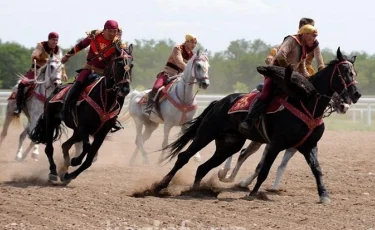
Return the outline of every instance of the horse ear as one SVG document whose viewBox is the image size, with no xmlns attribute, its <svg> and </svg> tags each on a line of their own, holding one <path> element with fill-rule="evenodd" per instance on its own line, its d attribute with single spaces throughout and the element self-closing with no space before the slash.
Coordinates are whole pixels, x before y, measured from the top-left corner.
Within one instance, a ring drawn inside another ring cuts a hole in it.
<svg viewBox="0 0 375 230">
<path fill-rule="evenodd" d="M 344 59 L 340 49 L 340 47 L 338 47 L 337 52 L 337 59 L 339 60 L 343 60 Z"/>
<path fill-rule="evenodd" d="M 356 59 L 356 55 L 352 56 L 353 57 L 349 60 L 353 65 Z"/>
<path fill-rule="evenodd" d="M 198 49 L 197 52 L 196 56 L 199 56 L 200 54 L 200 49 Z"/>
<path fill-rule="evenodd" d="M 53 52 L 50 53 L 50 57 L 52 60 L 53 56 Z"/>
</svg>

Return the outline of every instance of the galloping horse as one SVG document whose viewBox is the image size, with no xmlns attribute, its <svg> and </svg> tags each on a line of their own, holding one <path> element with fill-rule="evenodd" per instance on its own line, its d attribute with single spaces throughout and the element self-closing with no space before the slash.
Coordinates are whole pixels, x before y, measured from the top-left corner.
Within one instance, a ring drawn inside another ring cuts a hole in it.
<svg viewBox="0 0 375 230">
<path fill-rule="evenodd" d="M 71 112 L 64 120 L 65 125 L 73 130 L 73 134 L 67 141 L 62 144 L 62 148 L 64 159 L 64 165 L 59 171 L 60 179 L 64 184 L 68 184 L 82 172 L 91 166 L 95 155 L 101 146 L 107 134 L 114 125 L 124 98 L 130 91 L 131 72 L 133 67 L 132 46 L 131 44 L 127 51 L 120 49 L 116 44 L 116 51 L 113 55 L 107 69 L 105 69 L 104 76 L 97 79 L 84 89 L 77 103 L 76 109 Z M 29 134 L 31 139 L 36 142 L 46 144 L 45 152 L 48 158 L 50 165 L 49 181 L 53 182 L 57 182 L 58 176 L 55 163 L 53 157 L 53 142 L 59 139 L 61 135 L 61 121 L 57 116 L 61 110 L 63 98 L 71 85 L 65 85 L 51 94 L 47 101 L 44 114 L 39 119 L 36 127 Z M 81 154 L 70 161 L 69 150 L 73 144 L 83 141 L 83 150 Z M 67 173 L 69 165 L 80 167 L 71 173 Z M 89 136 L 93 136 L 93 141 L 90 145 Z M 87 153 L 87 156 L 82 165 L 81 164 Z"/>
<path fill-rule="evenodd" d="M 356 86 L 354 65 L 355 57 L 349 59 L 343 55 L 338 47 L 337 54 L 337 59 L 333 60 L 324 68 L 311 77 L 311 85 L 314 90 L 304 96 L 298 97 L 286 97 L 282 95 L 276 95 L 266 110 L 266 114 L 261 117 L 255 126 L 248 132 L 243 132 L 239 125 L 244 119 L 247 113 L 243 105 L 254 99 L 254 94 L 245 95 L 237 93 L 231 94 L 218 101 L 213 101 L 197 118 L 185 124 L 180 137 L 168 146 L 171 151 L 166 159 L 178 158 L 172 170 L 153 188 L 154 192 L 158 192 L 167 186 L 179 169 L 183 167 L 193 155 L 215 139 L 217 149 L 210 159 L 198 167 L 194 182 L 194 188 L 199 187 L 201 180 L 211 169 L 220 165 L 230 156 L 240 150 L 247 139 L 261 143 L 269 143 L 266 155 L 255 185 L 248 198 L 253 199 L 258 195 L 260 187 L 267 177 L 270 169 L 279 152 L 291 147 L 295 148 L 303 154 L 315 177 L 319 196 L 322 203 L 330 203 L 328 192 L 323 182 L 321 169 L 317 157 L 317 151 L 316 147 L 324 132 L 325 127 L 322 118 L 325 110 L 329 103 L 334 92 L 338 93 L 347 104 L 356 103 L 361 96 Z M 256 68 L 261 74 L 269 73 L 265 76 L 271 76 L 282 67 L 272 66 Z M 289 65 L 285 70 L 285 81 L 288 88 L 291 82 L 292 69 Z M 179 153 L 191 140 L 192 144 L 184 151 Z M 303 79 L 303 76 L 295 72 L 296 79 Z M 292 87 L 289 92 L 293 92 Z"/>
<path fill-rule="evenodd" d="M 227 174 L 231 167 L 232 155 L 227 159 L 225 164 L 223 168 L 218 171 L 219 180 L 225 183 L 233 182 L 241 166 L 247 158 L 253 154 L 259 149 L 262 144 L 254 141 L 252 141 L 246 149 L 242 149 L 239 156 L 235 167 L 230 175 Z M 274 183 L 271 189 L 268 189 L 268 191 L 278 191 L 279 185 L 283 174 L 289 161 L 297 151 L 294 149 L 287 149 L 277 170 L 276 178 Z M 327 116 L 336 111 L 339 114 L 345 114 L 350 107 L 350 105 L 346 104 L 340 96 L 336 92 L 333 96 L 327 109 Z M 262 156 L 261 160 L 257 166 L 255 172 L 246 179 L 239 182 L 236 186 L 244 188 L 248 187 L 252 182 L 258 175 L 264 158 L 267 151 L 268 146 L 266 146 Z"/>
<path fill-rule="evenodd" d="M 62 70 L 60 60 L 55 60 L 51 54 L 46 64 L 46 65 L 40 69 L 39 75 L 34 78 L 36 79 L 27 80 L 29 85 L 26 89 L 25 98 L 26 96 L 25 105 L 22 110 L 27 118 L 28 122 L 22 133 L 20 135 L 18 148 L 15 160 L 21 161 L 25 159 L 32 148 L 33 148 L 31 157 L 35 160 L 38 160 L 39 154 L 39 144 L 32 142 L 23 153 L 22 146 L 28 132 L 32 130 L 36 125 L 38 119 L 43 112 L 43 106 L 46 99 L 55 89 L 59 85 L 61 84 Z M 6 137 L 8 129 L 13 119 L 19 119 L 19 116 L 12 114 L 16 103 L 17 86 L 15 86 L 10 97 L 8 99 L 7 109 L 2 131 L 0 137 L 0 146 Z M 26 80 L 23 75 L 19 75 L 21 80 Z"/>
<path fill-rule="evenodd" d="M 192 119 L 196 112 L 198 107 L 195 97 L 194 87 L 197 82 L 199 87 L 205 89 L 209 86 L 209 78 L 208 74 L 209 64 L 206 51 L 201 53 L 199 49 L 196 54 L 189 60 L 183 73 L 170 83 L 164 88 L 160 89 L 157 95 L 159 95 L 159 99 L 152 111 L 150 117 L 145 116 L 143 112 L 146 105 L 147 99 L 145 96 L 150 91 L 148 90 L 141 92 L 134 90 L 129 96 L 129 105 L 128 114 L 124 115 L 128 118 L 132 117 L 135 123 L 136 129 L 136 148 L 131 158 L 130 163 L 134 162 L 139 150 L 141 150 L 143 157 L 143 162 L 148 164 L 148 155 L 143 146 L 144 142 L 147 141 L 160 124 L 164 124 L 164 139 L 162 145 L 163 148 L 168 145 L 168 140 L 171 128 L 174 126 L 182 125 L 183 123 Z M 195 160 L 200 161 L 199 151 L 195 156 Z M 142 135 L 143 127 L 145 125 L 145 130 Z M 160 158 L 162 158 L 164 151 L 163 151 Z"/>
</svg>

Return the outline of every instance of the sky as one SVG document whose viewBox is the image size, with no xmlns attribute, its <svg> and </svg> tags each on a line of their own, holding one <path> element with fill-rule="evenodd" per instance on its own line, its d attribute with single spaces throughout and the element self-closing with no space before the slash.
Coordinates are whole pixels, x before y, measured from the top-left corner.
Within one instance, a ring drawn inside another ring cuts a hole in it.
<svg viewBox="0 0 375 230">
<path fill-rule="evenodd" d="M 14 0 L 0 2 L 0 38 L 3 42 L 8 41 L 15 41 L 27 47 L 34 47 L 36 43 L 47 39 L 48 32 L 55 31 L 60 35 L 59 44 L 64 48 L 72 47 L 79 38 L 85 37 L 85 32 L 94 29 L 102 29 L 106 20 L 110 19 L 117 20 L 123 29 L 123 39 L 130 43 L 137 39 L 171 39 L 178 43 L 183 42 L 186 33 L 191 33 L 197 36 L 199 42 L 210 51 L 215 52 L 226 50 L 231 41 L 238 39 L 252 40 L 261 39 L 267 43 L 274 45 L 279 44 L 286 35 L 295 34 L 298 28 L 298 23 L 301 17 L 309 17 L 314 19 L 319 33 L 318 39 L 322 48 L 329 48 L 335 51 L 339 45 L 344 52 L 359 51 L 375 54 L 375 46 L 373 42 L 375 15 L 373 11 L 375 7 L 375 1 L 365 0 L 350 1 L 346 0 L 315 0 L 311 1 L 291 0 L 112 0 L 108 1 L 90 0 L 69 0 L 59 1 L 37 0 L 32 1 L 24 0 Z"/>
</svg>

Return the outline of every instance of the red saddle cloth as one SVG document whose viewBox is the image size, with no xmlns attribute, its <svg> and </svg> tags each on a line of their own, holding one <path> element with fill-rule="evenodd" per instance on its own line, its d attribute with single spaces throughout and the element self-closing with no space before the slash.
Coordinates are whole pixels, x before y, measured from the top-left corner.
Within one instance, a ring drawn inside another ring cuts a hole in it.
<svg viewBox="0 0 375 230">
<path fill-rule="evenodd" d="M 258 93 L 257 92 L 255 93 L 250 93 L 246 94 L 239 99 L 231 108 L 228 112 L 228 114 L 236 113 L 241 112 L 248 112 L 251 105 L 254 101 Z M 267 114 L 274 113 L 275 113 L 284 109 L 284 107 L 279 101 L 274 99 L 267 107 L 265 111 Z M 281 98 L 285 99 L 288 97 L 285 95 Z"/>
</svg>

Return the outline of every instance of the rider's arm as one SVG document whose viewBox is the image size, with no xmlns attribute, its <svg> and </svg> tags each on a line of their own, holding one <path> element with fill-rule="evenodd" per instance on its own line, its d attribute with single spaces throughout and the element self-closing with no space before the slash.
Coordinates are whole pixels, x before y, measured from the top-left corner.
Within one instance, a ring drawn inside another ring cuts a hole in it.
<svg viewBox="0 0 375 230">
<path fill-rule="evenodd" d="M 176 64 L 181 70 L 185 70 L 185 66 L 186 66 L 185 62 L 183 60 L 182 54 L 181 50 L 176 47 L 174 47 L 172 54 L 172 56 Z"/>
<path fill-rule="evenodd" d="M 306 77 L 310 77 L 311 76 L 309 72 L 308 72 L 306 68 L 305 61 L 303 61 L 299 64 L 298 69 L 297 71 L 302 74 Z"/>
<path fill-rule="evenodd" d="M 70 57 L 74 55 L 84 49 L 89 46 L 91 41 L 91 37 L 89 36 L 86 37 L 86 38 L 82 40 L 77 44 L 66 54 L 65 55 L 65 56 Z"/>
<path fill-rule="evenodd" d="M 313 52 L 315 57 L 315 59 L 317 63 L 318 67 L 318 71 L 319 71 L 325 67 L 323 59 L 320 48 L 318 45 L 314 50 Z"/>
<path fill-rule="evenodd" d="M 307 56 L 305 62 L 306 68 L 310 75 L 314 75 L 315 73 L 315 71 L 312 65 L 312 62 L 314 58 L 314 52 L 310 52 Z"/>
<path fill-rule="evenodd" d="M 42 54 L 43 50 L 44 49 L 42 44 L 40 43 L 38 43 L 33 51 L 31 55 L 32 63 L 34 59 L 39 59 L 39 56 Z"/>
<path fill-rule="evenodd" d="M 288 66 L 287 57 L 287 56 L 292 50 L 295 45 L 294 43 L 295 43 L 294 39 L 292 37 L 288 37 L 281 45 L 280 48 L 276 54 L 274 59 L 278 61 L 279 65 L 285 68 Z"/>
</svg>

